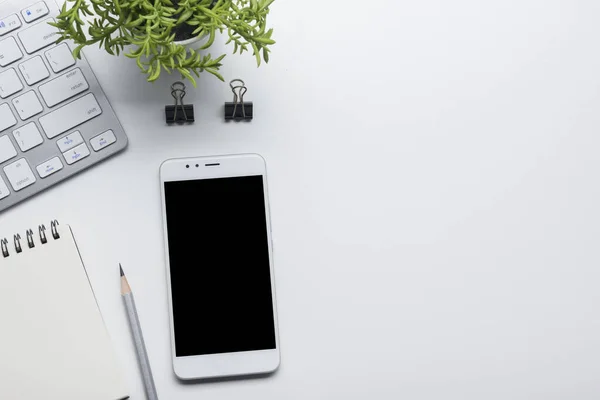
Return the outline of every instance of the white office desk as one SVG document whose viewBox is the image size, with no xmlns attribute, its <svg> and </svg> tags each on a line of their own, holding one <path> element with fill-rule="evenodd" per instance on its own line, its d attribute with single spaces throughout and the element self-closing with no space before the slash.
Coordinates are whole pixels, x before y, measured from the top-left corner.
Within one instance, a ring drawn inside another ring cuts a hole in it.
<svg viewBox="0 0 600 400">
<path fill-rule="evenodd" d="M 297 2 L 279 0 L 273 4 L 271 20 L 277 41 L 270 65 L 256 70 L 252 57 L 227 56 L 223 73 L 226 79 L 244 78 L 249 88 L 246 98 L 255 102 L 255 119 L 251 124 L 222 122 L 222 103 L 232 100 L 229 86 L 204 75 L 197 91 L 190 90 L 185 100 L 195 105 L 197 122 L 191 126 L 165 127 L 164 106 L 172 101 L 168 88 L 175 78 L 165 77 L 155 85 L 145 83 L 133 61 L 90 50 L 86 53 L 131 140 L 127 152 L 0 215 L 0 232 L 8 233 L 57 218 L 73 226 L 89 275 L 135 399 L 143 399 L 143 389 L 119 291 L 118 262 L 122 262 L 134 290 L 159 393 L 165 400 L 313 399 L 510 400 L 597 399 L 600 395 L 600 250 L 600 153 L 600 11 L 595 0 L 565 1 L 343 1 Z M 256 151 L 268 159 L 282 356 L 282 367 L 274 376 L 263 379 L 191 385 L 178 383 L 171 371 L 158 172 L 159 165 L 166 158 Z"/>
</svg>

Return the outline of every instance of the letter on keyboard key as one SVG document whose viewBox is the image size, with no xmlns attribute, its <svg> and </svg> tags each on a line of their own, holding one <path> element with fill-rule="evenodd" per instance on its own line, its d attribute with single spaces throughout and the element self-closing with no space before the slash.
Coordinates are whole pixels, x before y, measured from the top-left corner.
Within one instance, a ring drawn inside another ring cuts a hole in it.
<svg viewBox="0 0 600 400">
<path fill-rule="evenodd" d="M 12 112 L 8 104 L 0 104 L 0 132 L 4 131 L 4 130 L 16 125 L 17 121 Z"/>
<path fill-rule="evenodd" d="M 7 135 L 5 135 L 0 137 L 0 164 L 16 156 L 17 152 L 10 139 Z"/>
<path fill-rule="evenodd" d="M 35 183 L 36 179 L 32 171 L 27 162 L 24 158 L 22 158 L 4 167 L 4 171 L 14 191 L 18 191 L 22 189 Z"/>
<path fill-rule="evenodd" d="M 33 85 L 45 79 L 50 75 L 41 57 L 37 56 L 23 63 L 19 64 L 19 69 L 28 85 Z"/>
<path fill-rule="evenodd" d="M 22 95 L 13 99 L 12 102 L 20 117 L 24 121 L 29 118 L 42 112 L 43 108 L 37 96 L 34 91 L 29 91 Z"/>
<path fill-rule="evenodd" d="M 28 54 L 31 54 L 43 48 L 55 43 L 59 37 L 57 29 L 49 25 L 48 22 L 54 22 L 54 19 L 48 19 L 18 33 L 18 36 L 22 44 Z"/>
<path fill-rule="evenodd" d="M 70 98 L 87 90 L 89 86 L 82 72 L 79 68 L 73 70 L 40 86 L 39 90 L 48 107 L 52 107 Z"/>
<path fill-rule="evenodd" d="M 75 127 L 102 114 L 102 110 L 95 97 L 92 93 L 90 93 L 50 113 L 40 117 L 39 121 L 47 137 L 51 139 L 70 129 Z"/>
<path fill-rule="evenodd" d="M 13 135 L 17 143 L 22 151 L 25 152 L 43 143 L 43 139 L 35 123 L 31 122 L 13 131 Z"/>
<path fill-rule="evenodd" d="M 7 188 L 6 184 L 2 178 L 1 176 L 0 179 L 0 200 L 6 197 L 10 194 L 8 187 Z"/>
<path fill-rule="evenodd" d="M 63 169 L 63 165 L 59 157 L 55 157 L 37 166 L 36 169 L 38 173 L 42 179 L 62 169 Z"/>
<path fill-rule="evenodd" d="M 21 24 L 20 20 L 16 14 L 13 14 L 0 20 L 0 36 L 2 36 L 14 30 L 20 28 Z"/>
<path fill-rule="evenodd" d="M 72 55 L 71 51 L 66 43 L 61 43 L 55 47 L 45 52 L 46 57 L 53 71 L 56 73 L 60 72 L 71 66 L 75 64 L 76 62 Z"/>
<path fill-rule="evenodd" d="M 24 20 L 28 23 L 30 23 L 48 14 L 49 11 L 45 3 L 41 1 L 21 11 Z"/>
<path fill-rule="evenodd" d="M 21 59 L 23 55 L 20 50 L 14 38 L 10 37 L 1 41 L 0 42 L 0 66 L 4 67 L 12 63 L 17 60 Z"/>
<path fill-rule="evenodd" d="M 17 75 L 16 71 L 12 68 L 0 73 L 0 98 L 6 98 L 22 90 L 23 86 L 20 80 Z"/>
</svg>

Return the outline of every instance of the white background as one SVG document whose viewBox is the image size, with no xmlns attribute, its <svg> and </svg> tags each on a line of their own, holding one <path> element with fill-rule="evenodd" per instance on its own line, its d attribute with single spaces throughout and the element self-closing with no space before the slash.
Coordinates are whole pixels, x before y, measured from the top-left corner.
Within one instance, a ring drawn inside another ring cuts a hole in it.
<svg viewBox="0 0 600 400">
<path fill-rule="evenodd" d="M 595 0 L 460 0 L 302 1 L 275 1 L 270 18 L 277 42 L 269 65 L 256 70 L 252 56 L 227 56 L 223 70 L 226 79 L 244 78 L 249 89 L 246 99 L 255 102 L 255 119 L 251 124 L 222 122 L 222 105 L 232 97 L 228 85 L 206 74 L 186 99 L 196 107 L 197 123 L 182 127 L 165 127 L 163 107 L 172 101 L 168 88 L 177 77 L 165 77 L 154 85 L 146 83 L 132 60 L 112 57 L 92 48 L 86 54 L 129 136 L 131 145 L 124 153 L 0 215 L 0 229 L 5 236 L 54 218 L 73 226 L 92 283 L 134 399 L 143 399 L 143 389 L 119 291 L 118 262 L 122 262 L 134 289 L 157 386 L 161 399 L 414 399 L 418 400 L 597 399 L 600 395 L 600 250 L 599 130 L 600 126 L 600 4 Z M 244 152 L 258 152 L 268 160 L 282 357 L 280 372 L 269 378 L 202 384 L 180 384 L 171 372 L 158 168 L 166 158 Z"/>
</svg>

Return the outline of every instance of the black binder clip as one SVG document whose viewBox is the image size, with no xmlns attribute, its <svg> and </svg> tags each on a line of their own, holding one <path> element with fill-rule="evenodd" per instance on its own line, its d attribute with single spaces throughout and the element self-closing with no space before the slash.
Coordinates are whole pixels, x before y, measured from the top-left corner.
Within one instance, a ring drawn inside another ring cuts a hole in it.
<svg viewBox="0 0 600 400">
<path fill-rule="evenodd" d="M 195 122 L 193 105 L 185 105 L 183 101 L 186 94 L 185 85 L 181 82 L 175 82 L 171 87 L 171 94 L 175 100 L 175 104 L 165 106 L 166 121 L 168 124 L 177 123 L 179 124 Z"/>
<path fill-rule="evenodd" d="M 244 96 L 247 91 L 244 81 L 240 79 L 235 79 L 230 82 L 230 86 L 234 95 L 233 102 L 225 102 L 225 120 L 227 121 L 231 120 L 240 121 L 251 121 L 253 118 L 253 102 L 244 102 Z M 237 86 L 233 84 L 237 82 Z"/>
</svg>

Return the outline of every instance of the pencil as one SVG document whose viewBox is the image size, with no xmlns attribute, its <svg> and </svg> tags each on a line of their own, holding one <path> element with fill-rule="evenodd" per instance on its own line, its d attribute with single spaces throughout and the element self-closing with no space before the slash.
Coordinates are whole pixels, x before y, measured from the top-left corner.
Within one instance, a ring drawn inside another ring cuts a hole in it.
<svg viewBox="0 0 600 400">
<path fill-rule="evenodd" d="M 148 400 L 158 400 L 157 394 L 144 341 L 132 291 L 126 277 L 120 264 L 119 263 L 121 280 L 121 293 L 123 297 L 125 306 L 135 345 L 142 375 L 146 394 Z"/>
</svg>

